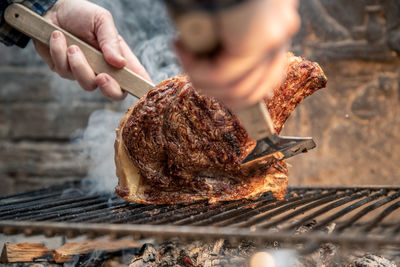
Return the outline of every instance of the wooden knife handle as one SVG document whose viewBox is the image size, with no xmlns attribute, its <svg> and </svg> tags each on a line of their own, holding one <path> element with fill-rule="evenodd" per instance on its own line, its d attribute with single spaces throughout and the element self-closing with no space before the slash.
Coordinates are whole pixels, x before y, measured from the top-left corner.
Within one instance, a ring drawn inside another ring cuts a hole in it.
<svg viewBox="0 0 400 267">
<path fill-rule="evenodd" d="M 146 94 L 150 90 L 155 86 L 151 83 L 130 70 L 126 68 L 119 69 L 110 65 L 106 62 L 102 53 L 93 47 L 64 30 L 46 20 L 26 7 L 20 4 L 12 4 L 6 8 L 4 16 L 7 23 L 14 28 L 22 32 L 32 38 L 48 46 L 53 31 L 57 30 L 62 32 L 66 38 L 68 46 L 72 45 L 76 45 L 81 49 L 90 65 L 96 74 L 103 73 L 107 73 L 119 83 L 122 89 L 139 98 Z"/>
<path fill-rule="evenodd" d="M 264 138 L 270 135 L 275 134 L 274 126 L 266 105 L 263 100 L 261 100 L 255 104 L 238 110 L 234 110 L 234 112 L 237 116 L 246 130 L 250 137 L 254 140 L 259 140 Z"/>
</svg>

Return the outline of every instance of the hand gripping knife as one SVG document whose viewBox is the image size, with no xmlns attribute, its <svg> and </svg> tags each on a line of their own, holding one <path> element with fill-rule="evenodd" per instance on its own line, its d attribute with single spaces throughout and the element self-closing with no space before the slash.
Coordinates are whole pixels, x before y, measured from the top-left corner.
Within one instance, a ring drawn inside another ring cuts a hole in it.
<svg viewBox="0 0 400 267">
<path fill-rule="evenodd" d="M 183 45 L 190 51 L 199 56 L 207 56 L 212 57 L 221 47 L 221 43 L 219 38 L 218 25 L 221 23 L 230 23 L 230 28 L 232 27 L 239 36 L 244 36 L 251 22 L 252 16 L 257 8 L 257 3 L 263 0 L 164 0 L 179 33 L 179 38 Z M 257 140 L 257 144 L 250 154 L 241 162 L 242 165 L 261 164 L 283 159 L 288 158 L 316 147 L 315 143 L 311 137 L 286 137 L 277 135 L 269 113 L 263 100 L 257 103 L 239 110 L 234 111 L 249 135 L 253 140 Z M 278 51 L 273 51 L 266 60 L 272 60 Z"/>
</svg>

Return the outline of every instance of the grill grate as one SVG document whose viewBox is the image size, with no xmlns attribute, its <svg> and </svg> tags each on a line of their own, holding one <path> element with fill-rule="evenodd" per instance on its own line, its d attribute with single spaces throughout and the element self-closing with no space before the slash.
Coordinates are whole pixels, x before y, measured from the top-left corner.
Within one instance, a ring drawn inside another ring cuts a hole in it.
<svg viewBox="0 0 400 267">
<path fill-rule="evenodd" d="M 211 205 L 205 201 L 187 204 L 163 205 L 146 205 L 125 202 L 114 195 L 100 194 L 89 194 L 78 188 L 77 182 L 24 193 L 0 197 L 0 230 L 7 234 L 22 232 L 26 234 L 44 233 L 49 236 L 59 233 L 74 235 L 85 233 L 92 235 L 104 234 L 145 236 L 162 237 L 175 236 L 201 238 L 243 238 L 264 241 L 276 240 L 290 242 L 332 242 L 351 245 L 400 245 L 400 187 L 391 186 L 341 187 L 290 187 L 284 200 L 276 201 L 269 192 L 257 200 L 248 200 L 230 201 Z"/>
</svg>

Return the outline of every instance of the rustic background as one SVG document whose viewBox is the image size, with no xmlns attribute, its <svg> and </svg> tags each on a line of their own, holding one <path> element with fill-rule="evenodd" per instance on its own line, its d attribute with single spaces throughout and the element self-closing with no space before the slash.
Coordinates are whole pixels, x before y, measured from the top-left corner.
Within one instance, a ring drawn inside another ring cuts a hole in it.
<svg viewBox="0 0 400 267">
<path fill-rule="evenodd" d="M 319 146 L 309 153 L 290 160 L 290 183 L 306 185 L 313 184 L 399 184 L 400 170 L 400 56 L 400 0 L 359 0 L 355 1 L 303 0 L 301 4 L 302 28 L 294 40 L 292 49 L 297 54 L 319 62 L 328 76 L 328 87 L 309 98 L 299 107 L 289 120 L 284 131 L 285 135 L 313 136 Z M 132 97 L 121 103 L 111 103 L 98 92 L 90 93 L 82 91 L 74 82 L 64 81 L 53 74 L 36 54 L 31 43 L 26 49 L 0 46 L 0 176 L 2 184 L 0 194 L 12 193 L 78 178 L 101 176 L 115 184 L 112 162 L 112 130 L 117 124 L 122 112 L 135 101 Z M 180 72 L 176 59 L 168 44 L 173 32 L 165 17 L 162 5 L 156 0 L 123 0 L 115 1 L 97 0 L 96 2 L 108 8 L 117 20 L 117 26 L 150 73 L 155 83 Z M 107 136 L 107 141 L 102 141 L 103 136 Z"/>
</svg>

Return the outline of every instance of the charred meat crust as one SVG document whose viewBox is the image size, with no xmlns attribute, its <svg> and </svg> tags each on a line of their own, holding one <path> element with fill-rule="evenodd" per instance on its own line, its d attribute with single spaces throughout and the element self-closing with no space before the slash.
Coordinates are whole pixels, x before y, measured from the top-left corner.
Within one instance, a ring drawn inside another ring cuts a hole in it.
<svg viewBox="0 0 400 267">
<path fill-rule="evenodd" d="M 137 103 L 131 110 L 121 128 L 121 137 L 124 147 L 132 162 L 137 168 L 141 177 L 139 195 L 142 202 L 153 203 L 170 203 L 194 201 L 200 199 L 207 199 L 214 201 L 256 197 L 266 191 L 273 191 L 276 197 L 282 199 L 286 191 L 287 179 L 286 165 L 283 161 L 259 168 L 245 169 L 239 164 L 254 147 L 255 141 L 251 140 L 235 115 L 214 98 L 202 95 L 194 89 L 185 75 L 180 75 L 163 81 Z M 326 79 L 318 64 L 288 54 L 289 65 L 285 81 L 281 87 L 274 90 L 273 98 L 265 100 L 278 133 L 281 129 L 284 123 L 296 106 L 307 96 L 326 85 Z M 117 187 L 121 197 L 129 199 L 126 188 Z"/>
</svg>

